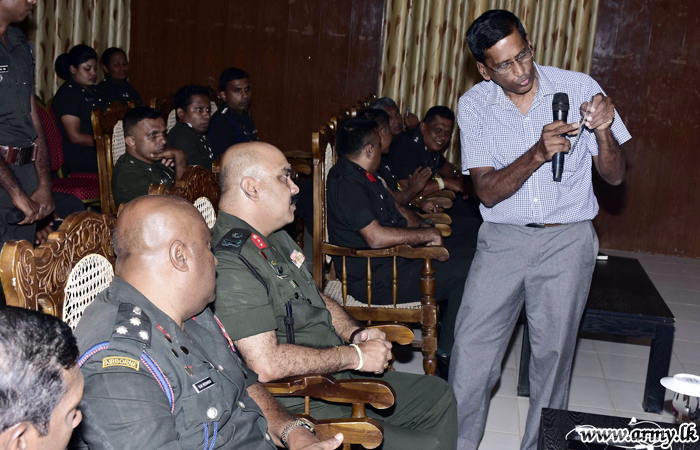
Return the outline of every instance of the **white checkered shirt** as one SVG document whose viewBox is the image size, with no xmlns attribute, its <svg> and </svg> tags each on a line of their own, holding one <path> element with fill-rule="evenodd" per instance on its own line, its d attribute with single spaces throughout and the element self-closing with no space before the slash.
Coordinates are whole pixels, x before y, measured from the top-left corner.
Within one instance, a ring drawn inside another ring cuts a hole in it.
<svg viewBox="0 0 700 450">
<path fill-rule="evenodd" d="M 538 74 L 537 92 L 527 115 L 523 115 L 498 85 L 492 82 L 483 81 L 473 87 L 460 98 L 458 112 L 462 152 L 462 169 L 466 175 L 472 167 L 494 167 L 496 171 L 508 166 L 532 147 L 540 139 L 543 126 L 553 121 L 552 102 L 555 93 L 563 92 L 568 94 L 570 106 L 567 123 L 579 122 L 581 118 L 579 108 L 582 103 L 589 102 L 595 94 L 604 92 L 597 82 L 586 74 L 545 66 L 533 64 Z M 532 223 L 571 223 L 593 219 L 598 213 L 598 204 L 592 188 L 592 156 L 598 155 L 597 141 L 592 131 L 584 129 L 577 144 L 566 156 L 561 182 L 553 182 L 551 162 L 547 162 L 537 169 L 513 195 L 490 208 L 481 204 L 480 208 L 484 221 L 520 225 Z M 616 110 L 611 130 L 619 145 L 626 142 L 631 136 Z"/>
</svg>

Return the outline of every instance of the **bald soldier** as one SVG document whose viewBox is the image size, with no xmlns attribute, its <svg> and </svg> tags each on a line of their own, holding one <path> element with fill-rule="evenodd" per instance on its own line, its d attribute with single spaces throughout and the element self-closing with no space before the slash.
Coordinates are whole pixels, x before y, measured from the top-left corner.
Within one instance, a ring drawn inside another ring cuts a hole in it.
<svg viewBox="0 0 700 450">
<path fill-rule="evenodd" d="M 234 145 L 224 154 L 222 160 L 220 208 L 212 239 L 218 261 L 215 310 L 242 357 L 262 382 L 303 374 L 330 373 L 341 379 L 377 376 L 391 384 L 396 393 L 396 406 L 384 411 L 367 410 L 367 415 L 381 422 L 384 428 L 383 449 L 419 448 L 424 449 L 456 449 L 456 405 L 453 394 L 446 382 L 436 377 L 384 371 L 391 356 L 391 345 L 379 329 L 366 330 L 350 317 L 339 304 L 319 292 L 308 270 L 301 250 L 285 231 L 277 231 L 294 219 L 295 201 L 299 190 L 290 178 L 291 168 L 283 154 L 271 145 L 257 142 Z M 352 407 L 312 400 L 311 411 L 315 418 L 350 417 Z M 279 400 L 292 413 L 303 412 L 303 399 L 285 398 Z"/>
<path fill-rule="evenodd" d="M 291 449 L 324 450 L 336 448 L 342 441 L 342 434 L 321 443 L 312 433 L 311 422 L 296 420 L 273 398 L 236 354 L 225 331 L 207 305 L 213 300 L 216 260 L 211 251 L 209 230 L 199 212 L 187 201 L 175 197 L 145 196 L 130 202 L 120 214 L 114 233 L 114 247 L 117 258 L 114 281 L 87 309 L 76 330 L 81 356 L 79 363 L 85 379 L 85 392 L 81 407 L 84 419 L 75 439 L 78 448 L 103 449 L 274 449 L 275 445 L 284 445 Z"/>
</svg>

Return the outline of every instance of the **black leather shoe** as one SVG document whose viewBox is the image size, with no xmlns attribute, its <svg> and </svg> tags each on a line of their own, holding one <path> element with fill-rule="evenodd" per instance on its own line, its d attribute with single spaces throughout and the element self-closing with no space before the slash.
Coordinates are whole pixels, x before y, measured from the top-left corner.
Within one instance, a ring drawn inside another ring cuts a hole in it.
<svg viewBox="0 0 700 450">
<path fill-rule="evenodd" d="M 449 368 L 450 364 L 450 355 L 436 354 L 437 361 L 436 374 L 438 376 L 444 380 L 448 381 Z"/>
</svg>

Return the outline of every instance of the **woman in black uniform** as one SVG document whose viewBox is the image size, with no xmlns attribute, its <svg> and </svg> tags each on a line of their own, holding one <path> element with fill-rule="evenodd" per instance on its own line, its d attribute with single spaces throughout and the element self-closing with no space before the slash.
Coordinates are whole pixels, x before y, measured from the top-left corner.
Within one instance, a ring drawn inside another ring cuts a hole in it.
<svg viewBox="0 0 700 450">
<path fill-rule="evenodd" d="M 90 46 L 80 44 L 72 48 L 69 53 L 60 55 L 55 62 L 56 73 L 67 81 L 58 89 L 51 104 L 57 119 L 57 124 L 63 138 L 63 150 L 65 162 L 65 168 L 70 172 L 90 172 L 97 173 L 97 162 L 91 117 L 91 113 L 94 108 L 100 107 L 100 100 L 94 88 L 97 66 L 97 54 Z"/>
<path fill-rule="evenodd" d="M 105 108 L 111 103 L 115 101 L 120 101 L 124 103 L 134 100 L 137 102 L 137 106 L 142 106 L 143 102 L 141 97 L 128 81 L 129 73 L 129 63 L 126 54 L 122 49 L 115 47 L 111 47 L 104 51 L 102 55 L 102 68 L 105 74 L 105 78 L 97 85 L 97 91 L 101 98 Z"/>
</svg>

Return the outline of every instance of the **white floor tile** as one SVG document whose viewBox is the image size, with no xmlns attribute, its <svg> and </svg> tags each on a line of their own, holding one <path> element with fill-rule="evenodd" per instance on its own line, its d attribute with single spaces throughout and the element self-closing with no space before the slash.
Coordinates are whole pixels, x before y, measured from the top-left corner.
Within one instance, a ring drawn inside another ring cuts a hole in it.
<svg viewBox="0 0 700 450">
<path fill-rule="evenodd" d="M 641 414 L 633 414 L 632 416 L 636 418 L 638 421 L 647 420 L 664 423 L 676 423 L 675 417 L 667 415 L 661 415 L 646 413 Z M 630 415 L 622 415 L 625 417 L 630 417 Z M 625 414 L 624 412 L 618 412 L 621 414 Z"/>
<path fill-rule="evenodd" d="M 668 286 L 664 286 L 657 290 L 658 290 L 665 302 L 684 303 L 682 304 L 700 305 L 700 291 L 681 289 Z"/>
<path fill-rule="evenodd" d="M 517 391 L 518 373 L 516 369 L 510 368 L 505 368 L 502 372 L 499 382 L 494 389 L 491 396 L 513 397 L 517 397 Z"/>
<path fill-rule="evenodd" d="M 668 302 L 667 301 L 667 305 L 671 310 L 677 320 L 681 318 L 684 320 L 691 321 L 700 322 L 700 306 L 680 303 Z"/>
<path fill-rule="evenodd" d="M 478 450 L 518 450 L 520 446 L 520 436 L 517 434 L 510 434 L 486 431 L 479 446 Z"/>
<path fill-rule="evenodd" d="M 674 342 L 673 350 L 674 354 L 678 357 L 678 359 L 682 364 L 686 362 L 693 364 L 697 364 L 700 359 L 700 343 L 696 342 L 676 340 Z"/>
<path fill-rule="evenodd" d="M 673 375 L 677 373 L 685 373 L 692 374 L 700 376 L 700 364 L 686 363 L 682 363 L 681 362 L 683 371 L 682 372 L 672 371 L 671 370 L 670 375 Z"/>
<path fill-rule="evenodd" d="M 486 422 L 486 430 L 507 433 L 512 433 L 517 435 L 519 433 L 518 406 L 517 399 L 509 397 L 493 397 L 490 403 L 489 410 Z"/>
<path fill-rule="evenodd" d="M 585 351 L 577 348 L 574 359 L 572 375 L 603 378 L 604 376 L 598 357 L 598 354 L 594 351 Z"/>
<path fill-rule="evenodd" d="M 700 278 L 691 277 L 682 274 L 668 275 L 664 274 L 648 273 L 649 277 L 656 286 L 665 286 L 682 289 L 700 291 Z"/>
<path fill-rule="evenodd" d="M 519 422 L 519 432 L 521 435 L 524 434 L 527 421 L 527 416 L 529 409 L 529 405 L 530 401 L 529 398 L 519 397 L 516 399 L 518 400 Z"/>
<path fill-rule="evenodd" d="M 578 376 L 572 376 L 569 397 L 569 405 L 578 405 L 609 409 L 615 409 L 606 383 L 604 379 Z"/>
<path fill-rule="evenodd" d="M 577 350 L 590 351 L 595 351 L 595 347 L 592 339 L 582 338 L 578 338 L 577 343 Z"/>
<path fill-rule="evenodd" d="M 633 357 L 629 356 L 600 353 L 598 356 L 602 365 L 605 379 L 614 380 L 638 382 L 644 383 L 646 380 L 646 376 L 648 361 L 646 358 Z"/>
<path fill-rule="evenodd" d="M 684 265 L 682 269 L 684 275 L 696 278 L 700 278 L 700 264 L 694 264 L 692 265 Z"/>
<path fill-rule="evenodd" d="M 618 342 L 610 340 L 594 340 L 594 345 L 598 353 L 603 353 L 628 356 L 633 356 L 643 358 L 648 358 L 650 346 L 648 345 L 641 345 L 622 342 Z"/>
<path fill-rule="evenodd" d="M 645 412 L 642 407 L 642 403 L 644 391 L 644 383 L 629 382 L 625 381 L 607 380 L 607 382 L 614 406 L 617 411 L 627 411 L 635 413 L 643 413 Z"/>
<path fill-rule="evenodd" d="M 679 373 L 685 372 L 687 369 L 678 359 L 675 355 L 672 355 L 671 361 L 669 369 L 669 375 L 673 375 Z M 700 368 L 700 365 L 696 367 Z M 688 364 L 691 365 L 693 364 Z"/>
<path fill-rule="evenodd" d="M 520 364 L 521 344 L 511 340 L 510 344 L 506 352 L 504 366 L 506 368 L 518 369 Z"/>
<path fill-rule="evenodd" d="M 678 264 L 657 261 L 646 259 L 642 259 L 641 263 L 645 271 L 649 274 L 678 275 L 680 272 L 682 275 L 682 268 L 677 265 Z"/>
<path fill-rule="evenodd" d="M 674 339 L 679 340 L 691 341 L 700 342 L 700 321 L 692 320 L 680 320 L 676 319 Z M 693 306 L 693 308 L 698 308 L 700 311 L 700 306 Z M 684 306 L 689 306 L 687 305 L 681 305 Z"/>
</svg>

